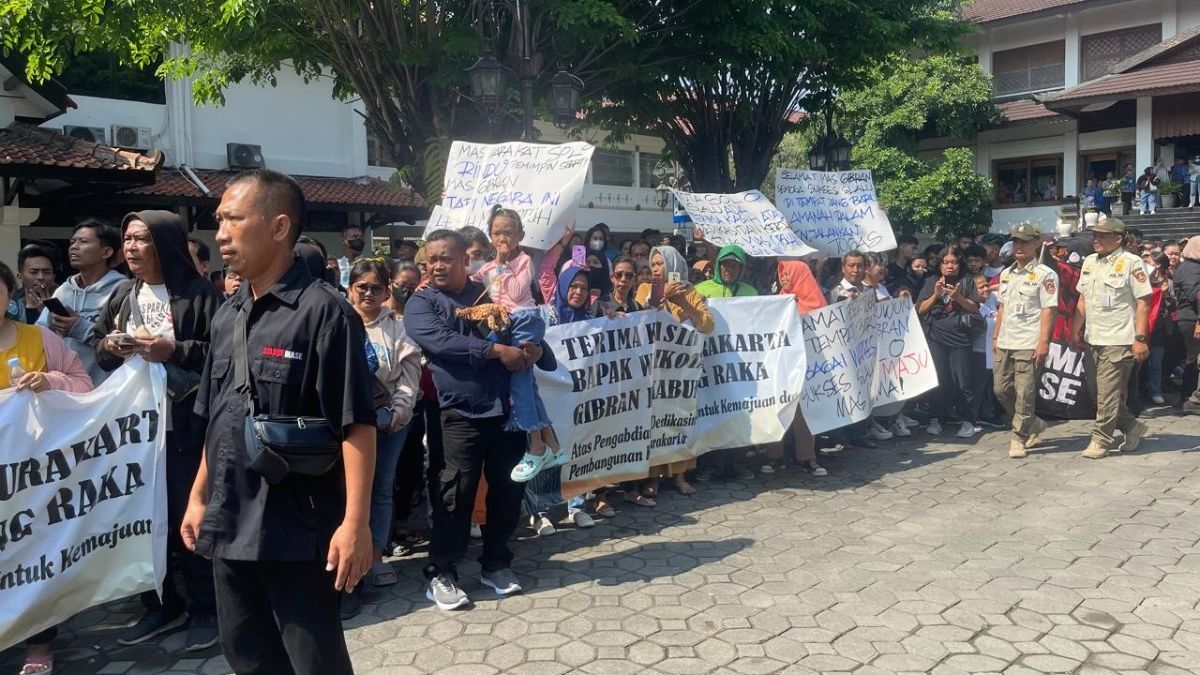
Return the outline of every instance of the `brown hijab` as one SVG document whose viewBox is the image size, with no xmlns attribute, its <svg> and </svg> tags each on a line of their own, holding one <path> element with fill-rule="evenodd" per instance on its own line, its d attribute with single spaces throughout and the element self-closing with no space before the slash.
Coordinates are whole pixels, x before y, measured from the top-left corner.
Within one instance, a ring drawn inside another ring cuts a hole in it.
<svg viewBox="0 0 1200 675">
<path fill-rule="evenodd" d="M 1197 235 L 1190 238 L 1182 251 L 1181 256 L 1182 258 L 1198 262 L 1200 262 L 1200 235 Z"/>
</svg>

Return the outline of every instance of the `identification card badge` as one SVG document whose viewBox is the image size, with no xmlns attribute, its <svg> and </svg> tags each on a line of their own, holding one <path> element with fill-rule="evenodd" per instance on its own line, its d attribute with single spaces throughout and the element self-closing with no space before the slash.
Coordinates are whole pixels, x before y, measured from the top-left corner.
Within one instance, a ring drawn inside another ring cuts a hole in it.
<svg viewBox="0 0 1200 675">
<path fill-rule="evenodd" d="M 1102 307 L 1105 309 L 1113 309 L 1113 297 L 1111 293 L 1106 293 L 1102 295 Z"/>
<path fill-rule="evenodd" d="M 1017 303 L 1015 306 L 1015 311 L 1016 315 L 1020 316 L 1024 316 L 1026 313 L 1026 307 L 1024 303 Z"/>
</svg>

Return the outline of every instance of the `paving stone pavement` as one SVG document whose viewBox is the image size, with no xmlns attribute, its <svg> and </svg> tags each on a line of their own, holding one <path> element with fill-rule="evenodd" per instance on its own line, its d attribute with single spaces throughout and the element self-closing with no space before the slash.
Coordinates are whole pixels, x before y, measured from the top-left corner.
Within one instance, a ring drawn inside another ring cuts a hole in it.
<svg viewBox="0 0 1200 675">
<path fill-rule="evenodd" d="M 792 470 L 754 481 L 703 484 L 691 499 L 667 491 L 657 510 L 620 504 L 618 516 L 589 530 L 565 529 L 543 540 L 522 529 L 515 568 L 526 583 L 526 594 L 499 601 L 479 583 L 476 563 L 459 570 L 476 603 L 469 612 L 441 613 L 424 600 L 419 559 L 396 560 L 399 584 L 374 592 L 362 615 L 347 623 L 347 638 L 358 673 L 676 673 L 841 673 L 1152 673 L 1158 675 L 1200 673 L 1200 418 L 1161 417 L 1148 420 L 1154 433 L 1137 452 L 1091 462 L 1077 455 L 1086 443 L 1085 423 L 1056 424 L 1046 436 L 1047 445 L 1024 461 L 1006 458 L 1007 434 L 995 431 L 972 441 L 923 435 L 881 444 L 880 450 L 845 450 L 822 459 L 832 476 L 822 479 Z M 112 632 L 135 618 L 137 602 L 125 601 L 83 613 L 63 628 L 55 673 L 227 673 L 219 648 L 185 655 L 180 633 L 144 646 L 118 647 Z M 16 673 L 18 652 L 0 654 L 0 672 Z"/>
</svg>

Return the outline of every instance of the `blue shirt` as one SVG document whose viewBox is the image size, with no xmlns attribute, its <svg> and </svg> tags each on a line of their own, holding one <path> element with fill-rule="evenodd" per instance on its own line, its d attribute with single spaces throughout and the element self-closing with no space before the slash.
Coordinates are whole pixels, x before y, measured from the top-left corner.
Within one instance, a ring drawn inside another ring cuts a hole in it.
<svg viewBox="0 0 1200 675">
<path fill-rule="evenodd" d="M 494 411 L 509 412 L 510 375 L 500 360 L 488 358 L 494 343 L 484 338 L 476 322 L 455 317 L 455 310 L 489 302 L 483 285 L 469 280 L 461 291 L 454 293 L 430 286 L 415 292 L 405 306 L 404 323 L 407 334 L 420 346 L 426 357 L 442 409 L 453 409 L 469 417 L 491 416 Z M 551 349 L 544 348 L 538 367 L 544 370 L 556 370 L 557 362 Z"/>
</svg>

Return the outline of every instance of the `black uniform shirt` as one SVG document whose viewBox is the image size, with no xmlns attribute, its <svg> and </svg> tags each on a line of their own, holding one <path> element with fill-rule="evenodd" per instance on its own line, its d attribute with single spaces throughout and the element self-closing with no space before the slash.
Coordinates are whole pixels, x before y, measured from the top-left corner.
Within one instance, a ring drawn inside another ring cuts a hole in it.
<svg viewBox="0 0 1200 675">
<path fill-rule="evenodd" d="M 258 414 L 324 417 L 340 430 L 353 423 L 374 424 L 371 381 L 364 350 L 365 331 L 361 320 L 331 286 L 312 277 L 302 263 L 296 262 L 269 291 L 254 301 L 248 282 L 218 310 L 212 325 L 211 348 L 197 396 L 196 413 L 208 419 L 206 445 L 208 503 L 196 550 L 206 556 L 234 560 L 310 561 L 324 558 L 331 535 L 344 517 L 345 481 L 342 463 L 320 477 L 290 475 L 273 487 L 250 468 L 243 429 L 248 411 L 243 397 L 235 390 L 233 356 L 236 312 L 247 311 L 247 358 Z"/>
</svg>

